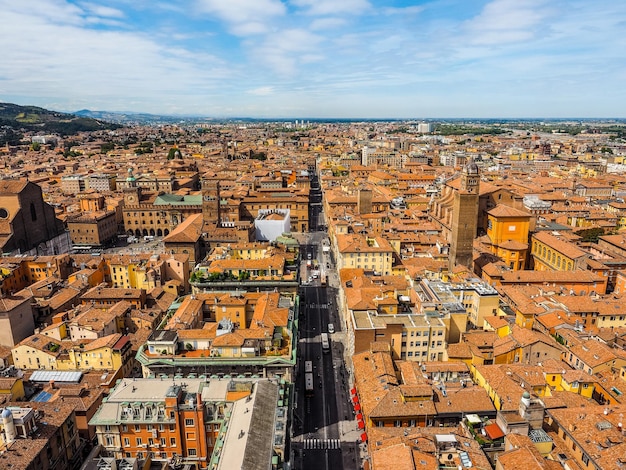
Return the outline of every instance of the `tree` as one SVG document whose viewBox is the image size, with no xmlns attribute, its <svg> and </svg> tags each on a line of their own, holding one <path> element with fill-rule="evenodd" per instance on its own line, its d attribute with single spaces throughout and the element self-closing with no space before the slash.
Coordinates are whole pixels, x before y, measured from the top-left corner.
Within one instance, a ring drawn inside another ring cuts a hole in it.
<svg viewBox="0 0 626 470">
<path fill-rule="evenodd" d="M 31 145 L 31 149 L 34 151 L 38 152 L 41 148 L 41 144 L 38 142 L 33 142 Z"/>
</svg>

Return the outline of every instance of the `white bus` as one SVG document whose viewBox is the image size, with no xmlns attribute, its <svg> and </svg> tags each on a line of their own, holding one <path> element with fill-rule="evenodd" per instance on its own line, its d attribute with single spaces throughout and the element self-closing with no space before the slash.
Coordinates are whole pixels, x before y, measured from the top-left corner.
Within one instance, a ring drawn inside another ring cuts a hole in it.
<svg viewBox="0 0 626 470">
<path fill-rule="evenodd" d="M 330 345 L 328 333 L 321 333 L 321 337 L 322 351 L 327 354 L 330 350 Z"/>
</svg>

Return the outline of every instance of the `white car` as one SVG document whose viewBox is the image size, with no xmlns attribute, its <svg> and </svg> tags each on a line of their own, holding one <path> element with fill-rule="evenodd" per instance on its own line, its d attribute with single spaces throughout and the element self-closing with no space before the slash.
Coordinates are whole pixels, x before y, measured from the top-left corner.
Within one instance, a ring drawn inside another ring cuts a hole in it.
<svg viewBox="0 0 626 470">
<path fill-rule="evenodd" d="M 329 323 L 328 326 L 328 332 L 331 334 L 333 334 L 335 331 L 334 325 L 331 323 Z"/>
</svg>

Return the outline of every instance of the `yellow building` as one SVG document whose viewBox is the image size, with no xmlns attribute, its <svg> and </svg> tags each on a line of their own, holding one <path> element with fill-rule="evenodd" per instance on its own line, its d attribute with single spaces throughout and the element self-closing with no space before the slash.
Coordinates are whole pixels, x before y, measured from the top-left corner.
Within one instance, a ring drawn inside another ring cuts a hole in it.
<svg viewBox="0 0 626 470">
<path fill-rule="evenodd" d="M 21 377 L 5 377 L 0 379 L 0 395 L 6 402 L 10 402 L 21 401 L 25 398 L 25 393 L 24 388 L 23 381 Z"/>
<path fill-rule="evenodd" d="M 122 369 L 122 375 L 125 376 L 131 372 L 133 355 L 130 341 L 128 337 L 120 334 L 113 334 L 95 340 L 85 344 L 74 345 L 67 349 L 66 353 L 57 362 L 58 370 L 117 370 Z"/>
<path fill-rule="evenodd" d="M 24 340 L 12 349 L 13 360 L 16 367 L 22 369 L 67 370 L 115 370 L 122 369 L 123 376 L 130 372 L 132 355 L 131 344 L 128 337 L 118 334 L 109 335 L 89 342 L 74 343 L 62 341 L 40 334 L 36 334 Z"/>
<path fill-rule="evenodd" d="M 497 256 L 508 266 L 514 270 L 523 270 L 526 266 L 528 250 L 528 241 L 531 215 L 524 211 L 508 206 L 500 204 L 487 212 L 487 236 L 490 238 L 492 253 Z"/>
<path fill-rule="evenodd" d="M 370 237 L 359 234 L 349 234 L 341 235 L 337 234 L 336 239 L 339 268 L 351 268 L 362 269 L 379 273 L 383 275 L 390 275 L 392 272 L 393 256 L 394 250 L 390 243 L 385 239 L 381 237 Z"/>
<path fill-rule="evenodd" d="M 57 369 L 57 360 L 61 354 L 61 342 L 57 340 L 41 334 L 35 334 L 23 340 L 12 349 L 13 362 L 16 367 L 20 369 L 40 369 L 53 370 Z"/>
<path fill-rule="evenodd" d="M 544 231 L 533 234 L 532 239 L 532 255 L 534 263 L 534 270 L 539 271 L 553 270 L 564 271 L 573 271 L 579 269 L 585 269 L 585 262 L 589 255 L 572 243 L 561 239 L 559 237 Z"/>
</svg>

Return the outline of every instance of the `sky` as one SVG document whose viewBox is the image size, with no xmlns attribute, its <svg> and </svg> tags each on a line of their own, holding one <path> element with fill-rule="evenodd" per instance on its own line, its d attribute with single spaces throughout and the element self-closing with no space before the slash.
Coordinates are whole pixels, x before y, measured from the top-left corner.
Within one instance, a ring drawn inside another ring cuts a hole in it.
<svg viewBox="0 0 626 470">
<path fill-rule="evenodd" d="M 292 118 L 407 118 L 626 117 L 626 0 L 386 0 L 109 0 L 105 1 L 49 0 L 0 0 L 0 101 L 70 112 L 81 109 L 229 117 Z"/>
</svg>

